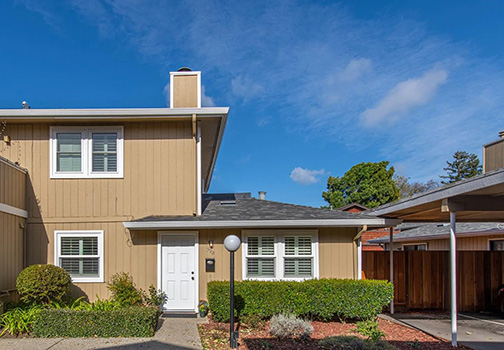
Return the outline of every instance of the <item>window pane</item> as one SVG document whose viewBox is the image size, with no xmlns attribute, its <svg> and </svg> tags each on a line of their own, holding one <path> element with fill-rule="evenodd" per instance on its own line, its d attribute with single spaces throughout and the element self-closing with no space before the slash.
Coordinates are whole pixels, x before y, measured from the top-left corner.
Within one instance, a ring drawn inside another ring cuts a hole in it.
<svg viewBox="0 0 504 350">
<path fill-rule="evenodd" d="M 274 269 L 275 262 L 275 258 L 248 258 L 247 261 L 247 277 L 275 277 L 275 267 Z"/>
<path fill-rule="evenodd" d="M 81 133 L 57 133 L 57 171 L 76 172 L 81 171 Z"/>
<path fill-rule="evenodd" d="M 82 255 L 98 255 L 98 238 L 96 237 L 84 237 L 82 240 Z"/>
<path fill-rule="evenodd" d="M 285 255 L 312 255 L 312 246 L 311 237 L 301 237 L 295 236 L 297 237 L 285 237 Z"/>
<path fill-rule="evenodd" d="M 285 259 L 284 264 L 285 277 L 312 277 L 312 258 L 288 258 L 290 259 Z"/>
<path fill-rule="evenodd" d="M 61 240 L 61 255 L 80 255 L 80 238 L 78 237 L 62 237 Z"/>
<path fill-rule="evenodd" d="M 117 133 L 92 133 L 92 145 L 93 151 L 92 158 L 92 172 L 117 172 Z"/>
<path fill-rule="evenodd" d="M 247 244 L 247 251 L 248 255 L 274 255 L 274 237 L 248 237 Z"/>
<path fill-rule="evenodd" d="M 98 277 L 99 273 L 99 258 L 60 258 L 60 266 L 67 271 L 70 275 L 75 276 Z"/>
<path fill-rule="evenodd" d="M 490 241 L 491 243 L 491 250 L 494 251 L 504 251 L 504 242 L 503 240 L 500 240 L 496 241 Z"/>
</svg>

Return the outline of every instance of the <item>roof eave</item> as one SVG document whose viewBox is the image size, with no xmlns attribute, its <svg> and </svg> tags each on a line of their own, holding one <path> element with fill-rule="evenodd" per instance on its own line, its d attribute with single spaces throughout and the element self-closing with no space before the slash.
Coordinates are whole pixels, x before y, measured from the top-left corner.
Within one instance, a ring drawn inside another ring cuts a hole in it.
<svg viewBox="0 0 504 350">
<path fill-rule="evenodd" d="M 139 222 L 131 221 L 123 222 L 124 227 L 131 230 L 158 229 L 181 229 L 216 228 L 273 228 L 318 227 L 359 227 L 366 225 L 369 227 L 384 227 L 398 225 L 402 220 L 381 218 L 374 219 L 340 219 L 318 220 L 242 220 L 220 221 L 147 221 Z"/>
</svg>

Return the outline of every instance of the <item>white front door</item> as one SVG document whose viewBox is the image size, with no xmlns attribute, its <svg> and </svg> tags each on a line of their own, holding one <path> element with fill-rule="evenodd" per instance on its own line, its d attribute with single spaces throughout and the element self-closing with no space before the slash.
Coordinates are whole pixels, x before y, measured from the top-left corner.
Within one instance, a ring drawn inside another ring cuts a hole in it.
<svg viewBox="0 0 504 350">
<path fill-rule="evenodd" d="M 167 294 L 168 299 L 163 308 L 164 310 L 173 311 L 194 311 L 197 305 L 196 286 L 197 281 L 196 260 L 196 236 L 193 234 L 161 234 L 161 289 Z"/>
</svg>

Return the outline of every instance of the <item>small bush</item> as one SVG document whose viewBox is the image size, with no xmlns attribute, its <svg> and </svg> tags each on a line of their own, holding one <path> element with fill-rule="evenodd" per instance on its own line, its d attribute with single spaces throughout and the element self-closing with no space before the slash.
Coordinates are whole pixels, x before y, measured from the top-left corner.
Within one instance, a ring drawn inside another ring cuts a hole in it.
<svg viewBox="0 0 504 350">
<path fill-rule="evenodd" d="M 351 336 L 338 336 L 336 337 L 330 337 L 322 339 L 319 344 L 323 349 L 336 350 L 397 350 L 397 348 L 390 344 L 386 342 L 382 341 L 375 341 L 359 339 L 359 338 Z"/>
<path fill-rule="evenodd" d="M 253 328 L 258 328 L 264 325 L 265 321 L 259 316 L 255 315 L 248 315 L 240 317 L 240 322 L 247 325 L 248 327 Z"/>
<path fill-rule="evenodd" d="M 22 306 L 17 306 L 7 311 L 0 316 L 0 327 L 3 327 L 3 331 L 0 333 L 0 337 L 8 332 L 12 335 L 16 336 L 23 333 L 31 333 L 33 324 L 35 320 L 38 315 L 43 309 L 43 307 L 39 305 L 26 305 Z"/>
<path fill-rule="evenodd" d="M 140 291 L 136 288 L 132 278 L 129 274 L 124 272 L 120 272 L 113 275 L 110 279 L 108 286 L 109 290 L 112 292 L 113 296 L 112 298 L 119 303 L 124 306 L 129 306 L 138 305 L 142 303 L 142 296 Z"/>
<path fill-rule="evenodd" d="M 161 290 L 156 290 L 156 289 L 152 284 L 150 287 L 149 285 L 148 294 L 146 291 L 142 291 L 142 297 L 144 301 L 144 303 L 148 306 L 161 307 L 167 300 L 168 299 L 166 293 Z"/>
<path fill-rule="evenodd" d="M 371 340 L 376 341 L 380 340 L 385 334 L 379 329 L 379 324 L 377 320 L 375 319 L 368 319 L 366 320 L 357 322 L 357 332 L 362 335 L 367 337 Z"/>
<path fill-rule="evenodd" d="M 276 337 L 281 338 L 292 338 L 290 337 L 308 338 L 313 332 L 313 326 L 307 321 L 298 318 L 294 315 L 286 315 L 280 314 L 272 317 L 270 321 L 270 334 Z"/>
<path fill-rule="evenodd" d="M 331 279 L 297 281 L 249 281 L 235 282 L 235 315 L 240 317 L 254 315 L 264 319 L 270 318 L 274 315 L 279 313 L 292 314 L 299 317 L 324 320 L 330 320 L 335 318 L 346 319 L 368 319 L 376 316 L 393 299 L 393 285 L 387 281 L 369 280 Z M 215 321 L 224 322 L 229 320 L 229 282 L 213 281 L 208 283 L 208 289 L 207 294 L 210 310 Z"/>
<path fill-rule="evenodd" d="M 33 334 L 38 337 L 149 337 L 154 335 L 160 313 L 157 308 L 133 306 L 134 307 L 118 308 L 106 311 L 96 310 L 45 309 L 40 312 L 33 325 Z"/>
<path fill-rule="evenodd" d="M 46 265 L 32 265 L 22 270 L 17 279 L 16 287 L 20 296 L 21 302 L 29 303 L 46 304 L 52 301 L 60 302 L 70 293 L 71 287 L 71 278 L 67 271 L 59 267 L 48 264 Z"/>
</svg>

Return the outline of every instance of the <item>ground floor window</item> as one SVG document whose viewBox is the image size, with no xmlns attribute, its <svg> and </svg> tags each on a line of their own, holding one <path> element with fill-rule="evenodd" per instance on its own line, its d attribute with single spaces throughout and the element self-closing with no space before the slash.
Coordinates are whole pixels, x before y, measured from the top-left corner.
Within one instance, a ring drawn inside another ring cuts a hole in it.
<svg viewBox="0 0 504 350">
<path fill-rule="evenodd" d="M 490 250 L 493 251 L 504 251 L 504 240 L 490 240 Z"/>
<path fill-rule="evenodd" d="M 423 244 L 403 244 L 403 251 L 426 251 L 427 249 L 427 244 L 425 243 L 421 243 Z"/>
<path fill-rule="evenodd" d="M 275 279 L 300 280 L 318 277 L 318 230 L 245 230 L 243 236 L 243 256 L 244 260 L 243 267 L 243 275 L 248 279 Z"/>
<path fill-rule="evenodd" d="M 71 275 L 73 282 L 103 282 L 103 231 L 55 231 L 55 255 L 54 264 L 66 270 Z"/>
</svg>

